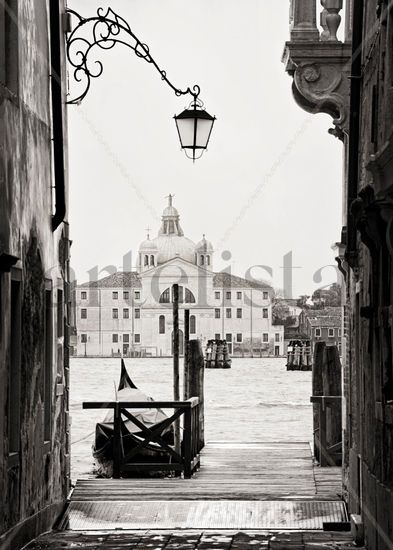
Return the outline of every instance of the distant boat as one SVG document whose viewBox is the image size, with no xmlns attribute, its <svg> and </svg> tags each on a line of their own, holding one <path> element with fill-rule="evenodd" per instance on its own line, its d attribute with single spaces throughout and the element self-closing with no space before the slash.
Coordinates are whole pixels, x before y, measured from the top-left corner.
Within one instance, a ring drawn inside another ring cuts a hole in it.
<svg viewBox="0 0 393 550">
<path fill-rule="evenodd" d="M 113 437 L 114 433 L 113 412 L 111 408 L 106 415 L 103 421 L 96 424 L 95 439 L 93 447 L 93 456 L 97 463 L 97 474 L 111 478 L 113 470 Z M 148 396 L 138 389 L 129 376 L 123 358 L 121 364 L 121 372 L 116 401 L 141 402 L 154 402 L 153 398 Z M 154 430 L 167 420 L 168 416 L 161 410 L 153 407 L 142 409 L 126 409 L 147 428 Z M 128 453 L 144 440 L 141 430 L 130 420 L 122 420 L 122 441 L 124 454 Z M 133 461 L 138 463 L 145 462 L 169 462 L 170 455 L 157 444 L 151 442 L 133 457 Z M 171 426 L 162 429 L 161 437 L 168 444 L 173 444 L 173 431 Z"/>
<path fill-rule="evenodd" d="M 219 368 L 226 369 L 231 368 L 231 359 L 229 353 L 228 346 L 226 340 L 208 340 L 205 353 L 205 368 Z"/>
</svg>

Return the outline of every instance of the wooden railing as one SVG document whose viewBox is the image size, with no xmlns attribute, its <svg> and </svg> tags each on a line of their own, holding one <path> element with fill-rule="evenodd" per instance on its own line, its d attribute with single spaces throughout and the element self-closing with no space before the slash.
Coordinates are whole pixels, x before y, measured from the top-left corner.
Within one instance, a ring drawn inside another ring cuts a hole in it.
<svg viewBox="0 0 393 550">
<path fill-rule="evenodd" d="M 199 453 L 201 449 L 199 447 L 199 399 L 194 397 L 185 401 L 175 401 L 171 402 L 163 401 L 133 402 L 120 401 L 108 402 L 83 402 L 83 409 L 114 409 L 113 462 L 113 478 L 120 478 L 123 472 L 138 471 L 168 471 L 183 472 L 185 478 L 190 478 L 200 463 Z M 147 427 L 131 413 L 129 409 L 153 409 L 151 408 L 174 409 L 174 413 L 153 430 Z M 164 431 L 181 418 L 183 419 L 183 434 L 181 450 L 176 450 L 163 439 L 162 435 Z M 124 421 L 132 421 L 140 430 L 140 442 L 135 443 L 134 447 L 129 451 L 125 453 L 122 434 L 122 425 Z M 160 451 L 164 451 L 170 458 L 170 462 L 136 462 L 135 459 L 150 443 L 155 444 L 155 448 Z"/>
<path fill-rule="evenodd" d="M 337 466 L 341 464 L 342 456 L 341 423 L 340 419 L 341 417 L 342 396 L 311 396 L 310 402 L 318 405 L 318 419 L 317 426 L 314 427 L 314 445 L 316 458 L 321 466 Z"/>
</svg>

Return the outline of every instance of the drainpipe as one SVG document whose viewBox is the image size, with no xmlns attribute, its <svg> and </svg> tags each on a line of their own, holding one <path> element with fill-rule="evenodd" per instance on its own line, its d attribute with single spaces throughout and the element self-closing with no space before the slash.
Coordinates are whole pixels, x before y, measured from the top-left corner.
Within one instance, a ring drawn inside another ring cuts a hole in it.
<svg viewBox="0 0 393 550">
<path fill-rule="evenodd" d="M 59 3 L 53 1 L 49 2 L 50 12 L 50 45 L 51 73 L 50 77 L 52 112 L 52 129 L 54 173 L 55 199 L 55 210 L 52 220 L 52 231 L 55 231 L 64 220 L 66 212 L 65 181 L 64 140 L 63 115 L 62 86 L 62 67 L 61 44 L 60 36 L 62 36 Z"/>
<path fill-rule="evenodd" d="M 355 222 L 351 210 L 352 203 L 357 197 L 358 189 L 359 167 L 359 149 L 360 127 L 361 92 L 362 84 L 362 65 L 363 43 L 363 24 L 364 0 L 355 0 L 353 7 L 352 61 L 351 72 L 350 101 L 350 124 L 349 139 L 348 162 L 348 183 L 347 206 L 347 222 L 348 226 L 346 258 L 351 267 L 356 267 L 356 256 L 357 232 Z"/>
</svg>

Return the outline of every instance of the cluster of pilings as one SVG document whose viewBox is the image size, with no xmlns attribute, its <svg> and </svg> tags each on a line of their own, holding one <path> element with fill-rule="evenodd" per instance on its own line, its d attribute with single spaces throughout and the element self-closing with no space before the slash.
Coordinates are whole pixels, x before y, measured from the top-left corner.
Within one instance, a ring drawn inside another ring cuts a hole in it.
<svg viewBox="0 0 393 550">
<path fill-rule="evenodd" d="M 290 371 L 296 370 L 305 371 L 312 371 L 311 340 L 291 340 L 288 346 L 287 353 L 287 370 Z"/>
<path fill-rule="evenodd" d="M 213 339 L 208 341 L 206 348 L 205 359 L 205 364 L 206 368 L 231 368 L 231 359 L 229 354 L 228 345 L 226 340 L 215 340 Z"/>
</svg>

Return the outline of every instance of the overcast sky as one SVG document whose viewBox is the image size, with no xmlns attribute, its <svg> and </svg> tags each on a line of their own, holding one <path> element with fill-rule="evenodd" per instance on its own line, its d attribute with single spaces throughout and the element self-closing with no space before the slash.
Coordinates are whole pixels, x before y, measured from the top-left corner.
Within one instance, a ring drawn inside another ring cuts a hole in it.
<svg viewBox="0 0 393 550">
<path fill-rule="evenodd" d="M 293 294 L 311 293 L 316 288 L 337 280 L 334 268 L 324 269 L 321 280 L 315 281 L 315 274 L 321 267 L 335 264 L 331 245 L 339 240 L 341 228 L 342 144 L 326 132 L 332 125 L 329 116 L 307 114 L 296 105 L 291 94 L 291 79 L 285 72 L 281 57 L 288 34 L 289 0 L 114 0 L 110 1 L 70 0 L 68 5 L 86 17 L 93 15 L 97 7 L 111 7 L 129 22 L 136 35 L 149 45 L 151 54 L 177 87 L 184 88 L 198 83 L 202 88 L 201 97 L 208 112 L 217 117 L 208 152 L 194 164 L 181 152 L 173 117 L 187 106 L 190 100 L 176 97 L 152 66 L 135 56 L 132 51 L 120 45 L 103 55 L 104 73 L 92 86 L 81 106 L 69 106 L 70 168 L 70 216 L 72 245 L 72 264 L 79 282 L 87 281 L 89 269 L 114 265 L 121 269 L 124 255 L 132 250 L 135 259 L 140 242 L 145 239 L 147 226 L 156 237 L 167 195 L 172 192 L 185 235 L 197 243 L 204 232 L 215 248 L 214 270 L 231 267 L 233 273 L 242 276 L 254 264 L 273 268 L 273 285 L 283 287 L 283 256 L 293 251 Z M 254 269 L 253 276 L 268 279 L 266 271 Z M 229 262 L 222 259 L 223 251 L 230 251 L 232 257 Z"/>
</svg>

